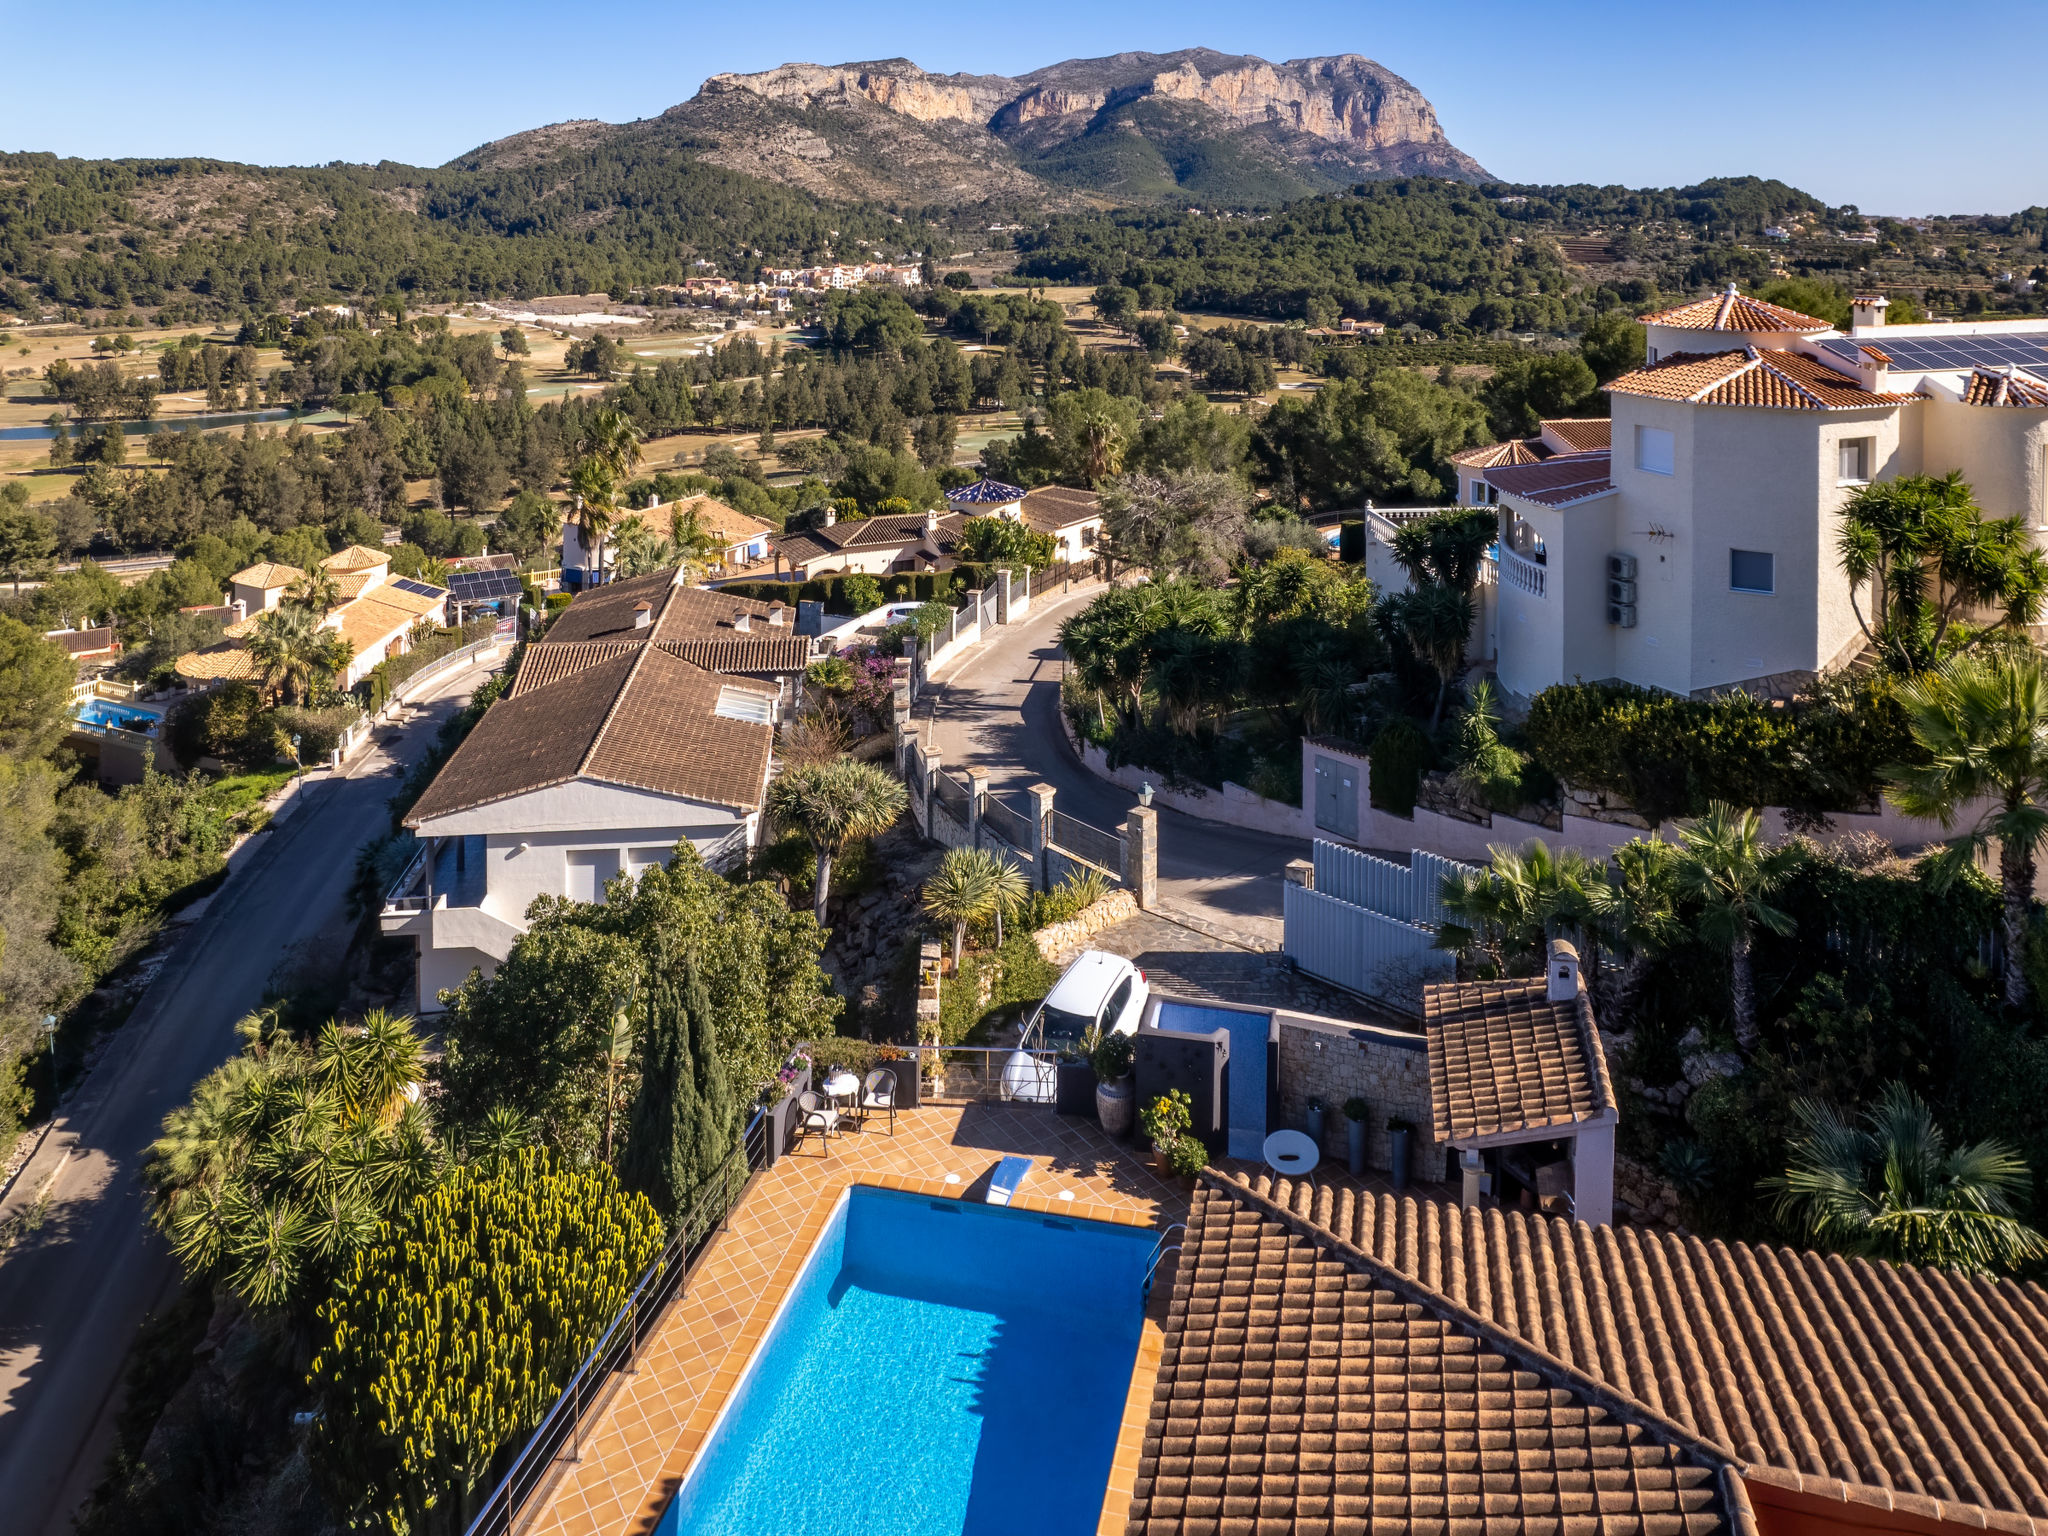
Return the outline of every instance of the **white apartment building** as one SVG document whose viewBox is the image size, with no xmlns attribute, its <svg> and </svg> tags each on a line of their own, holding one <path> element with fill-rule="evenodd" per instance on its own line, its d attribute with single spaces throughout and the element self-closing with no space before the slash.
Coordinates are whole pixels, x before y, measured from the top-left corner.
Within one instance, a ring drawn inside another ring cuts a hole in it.
<svg viewBox="0 0 2048 1536">
<path fill-rule="evenodd" d="M 1500 686 L 1525 698 L 1562 681 L 1617 679 L 1687 695 L 1742 685 L 1769 693 L 1849 662 L 1865 643 L 1835 551 L 1843 504 L 1870 481 L 1960 470 L 1990 517 L 2020 516 L 2048 542 L 2048 322 L 1994 320 L 1885 326 L 1882 296 L 1858 295 L 1850 330 L 1736 293 L 1722 294 L 1645 317 L 1648 365 L 1609 384 L 1611 438 L 1603 445 L 1585 423 L 1546 423 L 1546 437 L 1460 454 L 1460 501 L 1500 507 L 1497 655 Z"/>
</svg>

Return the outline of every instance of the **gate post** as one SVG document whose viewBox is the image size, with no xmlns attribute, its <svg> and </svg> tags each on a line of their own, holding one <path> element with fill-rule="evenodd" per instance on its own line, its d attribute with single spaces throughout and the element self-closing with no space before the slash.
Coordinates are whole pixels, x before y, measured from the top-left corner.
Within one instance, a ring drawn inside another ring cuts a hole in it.
<svg viewBox="0 0 2048 1536">
<path fill-rule="evenodd" d="M 1157 903 L 1157 812 L 1153 808 L 1140 806 L 1129 811 L 1124 828 L 1124 866 L 1122 873 L 1125 885 L 1132 890 L 1140 910 L 1151 910 Z"/>
<path fill-rule="evenodd" d="M 1048 842 L 1047 828 L 1056 793 L 1052 786 L 1041 782 L 1028 787 L 1026 792 L 1031 808 L 1031 849 L 1034 879 L 1038 890 L 1049 891 L 1054 887 L 1046 851 Z"/>
</svg>

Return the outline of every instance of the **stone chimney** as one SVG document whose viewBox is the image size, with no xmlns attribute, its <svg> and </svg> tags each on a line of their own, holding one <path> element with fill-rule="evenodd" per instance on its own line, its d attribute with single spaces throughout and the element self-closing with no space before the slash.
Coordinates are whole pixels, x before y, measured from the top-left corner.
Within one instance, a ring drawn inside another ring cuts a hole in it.
<svg viewBox="0 0 2048 1536">
<path fill-rule="evenodd" d="M 739 633 L 749 633 L 751 629 L 750 614 L 745 610 L 737 610 L 734 614 L 732 623 L 735 631 Z"/>
<path fill-rule="evenodd" d="M 1852 329 L 1858 331 L 1883 327 L 1885 323 L 1885 311 L 1888 306 L 1888 300 L 1883 294 L 1857 294 L 1852 299 Z"/>
<path fill-rule="evenodd" d="M 929 539 L 936 538 L 939 527 L 940 513 L 935 509 L 930 509 L 925 513 L 924 530 L 925 537 Z"/>
<path fill-rule="evenodd" d="M 1547 1000 L 1554 1003 L 1575 1001 L 1580 992 L 1580 959 L 1574 946 L 1563 940 L 1552 940 L 1548 947 L 1547 980 Z"/>
<path fill-rule="evenodd" d="M 836 524 L 837 515 L 835 506 L 828 504 L 824 507 L 823 526 L 830 528 Z"/>
<path fill-rule="evenodd" d="M 633 627 L 637 630 L 649 628 L 652 621 L 652 605 L 644 600 L 635 604 L 633 608 Z"/>
<path fill-rule="evenodd" d="M 771 605 L 767 617 L 767 621 L 770 627 L 780 628 L 785 626 L 787 621 L 785 606 L 779 602 Z"/>
</svg>

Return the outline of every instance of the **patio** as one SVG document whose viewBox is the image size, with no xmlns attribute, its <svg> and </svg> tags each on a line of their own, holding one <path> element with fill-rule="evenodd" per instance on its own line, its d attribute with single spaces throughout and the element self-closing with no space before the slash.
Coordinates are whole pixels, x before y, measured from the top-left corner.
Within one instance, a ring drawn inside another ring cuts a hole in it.
<svg viewBox="0 0 2048 1536">
<path fill-rule="evenodd" d="M 884 1117 L 824 1142 L 812 1136 L 758 1177 L 645 1348 L 635 1370 L 615 1377 L 610 1401 L 589 1414 L 579 1461 L 558 1463 L 557 1475 L 529 1505 L 518 1529 L 526 1536 L 644 1536 L 655 1527 L 798 1271 L 840 1190 L 859 1182 L 980 1200 L 994 1165 L 1003 1155 L 1029 1155 L 1035 1166 L 1013 1208 L 1162 1228 L 1185 1217 L 1189 1194 L 1179 1182 L 1159 1179 L 1135 1145 L 1110 1140 L 1091 1120 L 1058 1116 L 1042 1106 L 979 1103 L 927 1107 L 898 1114 L 893 1136 Z M 1120 1531 L 1158 1361 L 1158 1329 L 1148 1323 L 1116 1456 L 1104 1529 Z M 1332 1186 L 1386 1191 L 1381 1179 L 1356 1180 L 1326 1164 L 1321 1179 Z M 1162 1316 L 1167 1274 L 1163 1269 L 1148 1313 Z M 1226 1171 L 1256 1172 L 1252 1165 L 1224 1162 Z"/>
</svg>

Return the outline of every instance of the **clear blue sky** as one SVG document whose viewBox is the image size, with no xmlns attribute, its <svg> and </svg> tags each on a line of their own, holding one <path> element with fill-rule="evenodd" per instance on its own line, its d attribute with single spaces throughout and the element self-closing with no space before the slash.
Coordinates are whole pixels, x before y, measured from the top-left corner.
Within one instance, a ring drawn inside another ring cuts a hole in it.
<svg viewBox="0 0 2048 1536">
<path fill-rule="evenodd" d="M 1869 212 L 2002 212 L 2048 201 L 2048 141 L 2037 131 L 2043 11 L 2038 1 L 1726 0 L 1711 7 L 1573 0 L 1537 6 L 1453 0 L 1395 5 L 1356 1 L 1034 0 L 1003 6 L 968 0 L 667 6 L 640 0 L 421 0 L 322 6 L 195 0 L 172 6 L 113 0 L 90 10 L 44 4 L 9 6 L 0 61 L 0 147 L 86 156 L 203 155 L 268 164 L 390 160 L 436 165 L 479 143 L 542 123 L 584 117 L 629 121 L 687 99 L 710 72 L 763 69 L 794 58 L 826 63 L 904 55 L 932 70 L 1020 73 L 1063 58 L 1195 46 L 1281 58 L 1361 52 L 1413 81 L 1435 104 L 1451 140 L 1507 180 L 1671 186 L 1718 174 L 1770 175 Z"/>
</svg>

